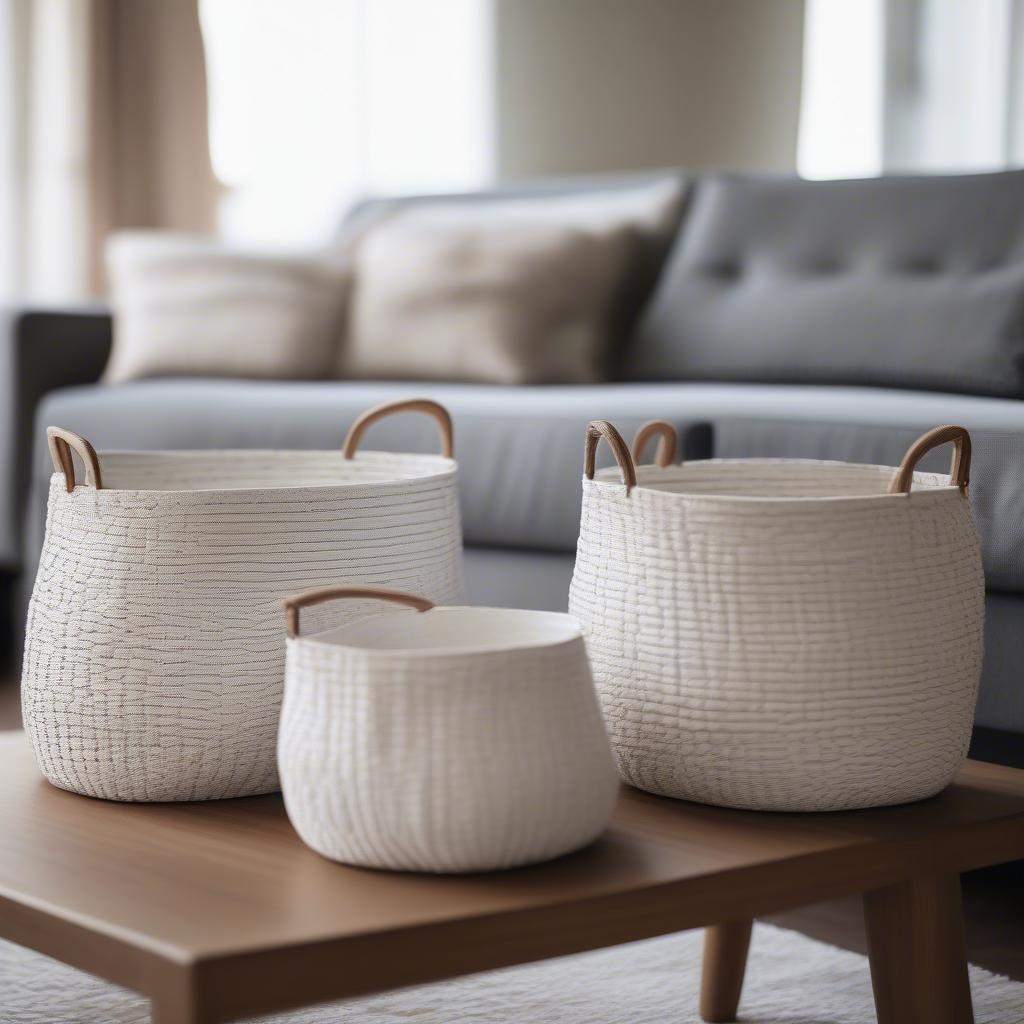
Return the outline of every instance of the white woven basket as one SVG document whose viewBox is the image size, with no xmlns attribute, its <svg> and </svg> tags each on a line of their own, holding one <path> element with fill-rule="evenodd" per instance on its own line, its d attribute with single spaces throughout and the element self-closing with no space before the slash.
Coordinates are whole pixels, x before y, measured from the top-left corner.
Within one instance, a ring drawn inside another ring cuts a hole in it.
<svg viewBox="0 0 1024 1024">
<path fill-rule="evenodd" d="M 793 460 L 715 460 L 674 466 L 663 448 L 656 466 L 639 466 L 612 425 L 595 421 L 587 431 L 582 522 L 569 608 L 583 626 L 597 686 L 621 775 L 632 786 L 673 797 L 742 808 L 805 811 L 892 804 L 924 798 L 944 788 L 967 753 L 981 668 L 984 590 L 979 544 L 966 497 L 970 441 L 962 427 L 936 428 L 911 446 L 900 468 Z M 952 476 L 913 471 L 927 450 L 949 440 L 957 444 Z M 594 448 L 603 434 L 610 442 L 620 467 L 594 473 Z M 668 423 L 647 426 L 634 452 L 653 431 L 675 440 Z"/>
<path fill-rule="evenodd" d="M 616 797 L 618 781 L 578 625 L 566 614 L 486 608 L 435 608 L 429 601 L 402 592 L 341 586 L 324 588 L 286 601 L 289 631 L 285 692 L 278 751 L 283 792 L 289 817 L 302 839 L 321 854 L 354 866 L 449 873 L 506 868 L 555 857 L 591 842 L 604 830 Z M 417 612 L 391 612 L 310 637 L 299 637 L 299 609 L 315 603 L 370 595 L 412 606 Z"/>
<path fill-rule="evenodd" d="M 278 789 L 275 747 L 284 669 L 279 603 L 286 594 L 332 577 L 413 588 L 441 602 L 461 599 L 461 539 L 450 418 L 437 404 L 416 399 L 378 407 L 355 422 L 341 452 L 269 451 L 111 452 L 98 455 L 84 439 L 52 427 L 48 435 L 57 473 L 52 477 L 44 548 L 29 610 L 22 690 L 24 721 L 43 775 L 58 787 L 95 797 L 132 801 L 199 800 L 258 794 Z M 384 415 L 411 410 L 429 412 L 443 430 L 443 457 L 355 451 L 366 428 Z M 83 457 L 90 486 L 76 485 L 72 448 Z M 351 605 L 344 610 L 350 618 L 374 609 Z"/>
</svg>

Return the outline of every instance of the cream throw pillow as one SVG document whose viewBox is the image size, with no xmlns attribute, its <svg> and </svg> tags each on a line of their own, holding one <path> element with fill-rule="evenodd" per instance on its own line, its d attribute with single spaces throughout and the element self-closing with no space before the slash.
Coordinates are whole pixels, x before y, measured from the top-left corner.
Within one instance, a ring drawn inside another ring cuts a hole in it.
<svg viewBox="0 0 1024 1024">
<path fill-rule="evenodd" d="M 681 184 L 672 180 L 626 190 L 553 197 L 420 204 L 404 207 L 368 232 L 356 254 L 356 280 L 340 373 L 348 377 L 459 380 L 517 384 L 595 381 L 604 374 L 618 304 L 644 237 L 668 233 L 681 197 Z"/>
<path fill-rule="evenodd" d="M 314 257 L 260 254 L 231 249 L 211 239 L 160 232 L 126 232 L 113 236 L 106 249 L 114 315 L 114 345 L 104 378 L 109 383 L 156 376 L 198 376 L 280 378 L 313 378 L 330 376 L 336 362 L 338 338 L 353 276 L 348 256 L 340 253 Z"/>
</svg>

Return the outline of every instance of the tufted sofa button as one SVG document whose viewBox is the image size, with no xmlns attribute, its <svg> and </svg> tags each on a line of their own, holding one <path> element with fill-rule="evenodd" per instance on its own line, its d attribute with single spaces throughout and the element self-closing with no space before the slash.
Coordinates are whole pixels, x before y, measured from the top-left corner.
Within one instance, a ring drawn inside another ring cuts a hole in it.
<svg viewBox="0 0 1024 1024">
<path fill-rule="evenodd" d="M 832 258 L 823 257 L 809 264 L 804 271 L 808 276 L 831 276 L 842 272 L 843 267 L 839 260 Z"/>
<path fill-rule="evenodd" d="M 734 280 L 741 276 L 742 270 L 739 262 L 734 260 L 723 260 L 716 262 L 707 264 L 703 266 L 702 271 L 706 276 L 715 278 L 723 281 Z"/>
<path fill-rule="evenodd" d="M 938 273 L 941 269 L 940 265 L 937 259 L 930 257 L 921 257 L 907 260 L 903 268 L 907 273 L 915 275 L 929 275 Z"/>
</svg>

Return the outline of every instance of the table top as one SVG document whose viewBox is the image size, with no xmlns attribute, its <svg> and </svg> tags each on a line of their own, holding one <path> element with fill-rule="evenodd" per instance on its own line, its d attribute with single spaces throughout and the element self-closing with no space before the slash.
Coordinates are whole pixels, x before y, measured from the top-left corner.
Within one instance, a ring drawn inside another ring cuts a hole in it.
<svg viewBox="0 0 1024 1024">
<path fill-rule="evenodd" d="M 968 761 L 952 787 L 931 800 L 895 808 L 824 814 L 780 814 L 734 811 L 664 799 L 624 787 L 610 829 L 593 847 L 547 864 L 497 873 L 447 877 L 378 872 L 335 865 L 304 846 L 290 826 L 279 796 L 189 804 L 117 804 L 58 791 L 41 778 L 22 733 L 0 735 L 0 935 L 130 985 L 152 961 L 240 970 L 298 969 L 312 957 L 328 953 L 352 969 L 331 988 L 332 995 L 353 994 L 603 946 L 677 930 L 762 915 L 935 872 L 954 872 L 1024 857 L 1024 771 Z"/>
</svg>

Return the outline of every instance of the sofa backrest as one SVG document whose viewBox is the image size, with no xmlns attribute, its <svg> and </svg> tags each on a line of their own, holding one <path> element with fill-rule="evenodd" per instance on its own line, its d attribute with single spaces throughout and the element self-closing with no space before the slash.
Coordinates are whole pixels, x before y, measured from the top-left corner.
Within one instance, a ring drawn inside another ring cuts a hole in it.
<svg viewBox="0 0 1024 1024">
<path fill-rule="evenodd" d="M 678 237 L 651 301 L 625 354 L 625 377 L 640 380 L 715 380 L 874 385 L 1024 398 L 1024 170 L 991 174 L 826 181 L 713 173 L 696 180 Z"/>
</svg>

